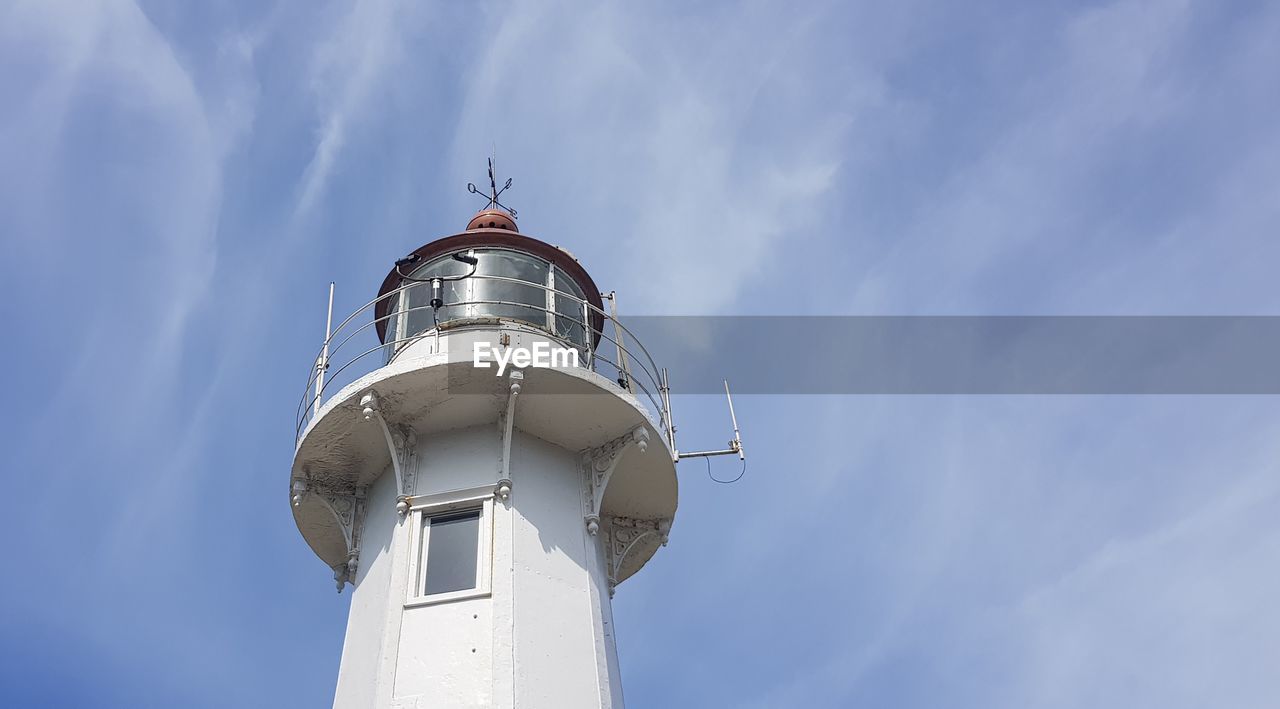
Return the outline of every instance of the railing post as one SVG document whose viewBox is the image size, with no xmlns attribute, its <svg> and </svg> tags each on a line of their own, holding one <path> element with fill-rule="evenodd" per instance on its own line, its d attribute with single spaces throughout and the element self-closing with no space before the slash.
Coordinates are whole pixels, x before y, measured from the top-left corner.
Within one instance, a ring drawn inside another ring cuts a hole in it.
<svg viewBox="0 0 1280 709">
<path fill-rule="evenodd" d="M 324 378 L 325 372 L 328 368 L 329 348 L 331 336 L 334 292 L 335 283 L 331 281 L 329 290 L 325 337 L 321 355 L 316 364 L 317 372 L 315 398 L 313 408 L 313 416 L 317 415 L 320 407 L 322 393 L 324 385 Z"/>
<path fill-rule="evenodd" d="M 436 353 L 441 332 L 438 326 L 418 335 L 410 335 L 407 321 L 410 309 L 409 296 L 413 287 L 424 287 L 419 284 L 405 284 L 367 303 L 343 319 L 335 329 L 332 323 L 336 285 L 331 282 L 326 319 L 326 335 L 314 365 L 314 373 L 299 402 L 295 439 L 299 437 L 304 427 L 319 414 L 325 391 L 332 382 L 329 377 L 332 360 L 356 335 L 385 321 L 388 336 L 376 346 L 353 357 L 343 356 L 333 378 L 340 378 L 343 372 L 370 354 L 381 351 L 387 355 L 384 367 L 405 344 L 433 335 L 437 338 Z M 667 440 L 674 446 L 676 430 L 672 419 L 668 373 L 659 367 L 642 342 L 623 326 L 617 318 L 616 292 L 598 293 L 612 302 L 610 312 L 594 306 L 591 301 L 569 294 L 559 294 L 579 301 L 581 306 L 581 324 L 584 337 L 580 351 L 585 357 L 584 368 L 598 372 L 597 358 L 616 370 L 620 387 L 637 397 L 643 393 L 649 402 L 644 406 L 659 413 L 658 430 L 666 429 Z M 617 363 L 599 355 L 597 339 L 611 339 L 617 350 Z M 475 276 L 505 282 L 511 282 L 543 288 L 551 297 L 558 294 L 549 286 L 510 278 L 491 276 Z M 376 314 L 372 320 L 351 330 L 346 328 L 358 316 L 372 308 Z M 376 315 L 379 305 L 386 298 L 396 304 L 380 317 Z M 614 337 L 605 338 L 603 319 L 614 321 Z M 557 328 L 562 314 L 547 308 L 549 322 Z M 486 301 L 463 300 L 448 306 L 473 306 Z M 639 363 L 642 374 L 636 375 L 631 370 L 632 359 Z M 493 303 L 499 305 L 531 305 L 525 301 Z M 657 377 L 657 397 L 647 388 Z M 631 347 L 639 348 L 634 352 L 628 349 L 626 335 L 631 335 Z M 594 321 L 596 313 L 602 317 L 601 327 L 597 328 Z M 565 337 L 555 329 L 550 329 L 552 337 Z"/>
<path fill-rule="evenodd" d="M 661 398 L 664 410 L 663 415 L 665 419 L 668 439 L 674 460 L 679 461 L 679 453 L 675 443 L 675 428 L 673 422 L 670 401 L 670 392 L 667 368 L 662 368 L 661 373 Z"/>
<path fill-rule="evenodd" d="M 623 387 L 629 392 L 633 394 L 632 379 L 624 343 L 623 331 L 618 326 L 618 319 L 616 297 L 616 291 L 610 291 L 608 295 L 610 302 L 611 319 L 614 326 L 618 360 Z"/>
<path fill-rule="evenodd" d="M 586 368 L 590 370 L 594 371 L 593 351 L 593 331 L 591 326 L 590 307 L 588 301 L 583 300 L 582 305 L 583 320 L 584 340 L 584 344 L 586 356 Z"/>
</svg>

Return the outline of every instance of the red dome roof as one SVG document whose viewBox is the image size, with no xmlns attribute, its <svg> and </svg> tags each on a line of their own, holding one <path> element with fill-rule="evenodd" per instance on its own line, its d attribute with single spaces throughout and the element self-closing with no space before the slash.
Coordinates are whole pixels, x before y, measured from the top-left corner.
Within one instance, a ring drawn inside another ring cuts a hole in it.
<svg viewBox="0 0 1280 709">
<path fill-rule="evenodd" d="M 477 213 L 469 222 L 466 228 L 467 231 L 486 228 L 499 229 L 518 232 L 514 219 L 508 212 L 498 209 L 486 209 Z"/>
</svg>

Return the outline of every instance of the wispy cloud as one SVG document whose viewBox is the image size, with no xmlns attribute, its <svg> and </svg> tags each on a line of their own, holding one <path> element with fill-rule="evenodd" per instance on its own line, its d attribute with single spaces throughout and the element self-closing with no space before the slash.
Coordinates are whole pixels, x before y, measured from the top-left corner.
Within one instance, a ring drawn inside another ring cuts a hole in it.
<svg viewBox="0 0 1280 709">
<path fill-rule="evenodd" d="M 344 8 L 330 8 L 336 12 L 328 34 L 317 47 L 311 69 L 311 84 L 318 107 L 319 126 L 312 155 L 302 175 L 295 210 L 295 219 L 304 219 L 323 196 L 351 130 L 360 126 L 363 118 L 382 104 L 378 92 L 397 75 L 395 70 L 402 58 L 402 33 L 405 8 L 400 0 L 356 0 Z"/>
<path fill-rule="evenodd" d="M 6 162 L 38 166 L 38 200 L 11 200 L 4 209 L 25 231 L 9 235 L 49 271 L 80 275 L 85 267 L 99 276 L 97 297 L 79 308 L 90 323 L 117 321 L 121 328 L 90 330 L 91 340 L 81 341 L 52 409 L 62 409 L 87 388 L 113 387 L 99 375 L 105 365 L 118 374 L 114 381 L 134 394 L 121 399 L 146 407 L 165 397 L 174 387 L 193 313 L 205 296 L 216 261 L 224 157 L 250 128 L 254 103 L 250 57 L 242 45 L 228 51 L 216 75 L 221 83 L 208 93 L 199 86 L 167 40 L 132 2 L 111 2 L 83 8 L 77 4 L 33 3 L 10 8 L 4 26 L 23 39 L 14 44 L 38 81 L 11 104 L 6 134 L 20 137 L 4 145 Z M 120 254 L 134 254 L 137 262 L 121 261 Z M 78 164 L 83 155 L 92 156 L 93 164 Z M 96 111 L 96 121 L 86 120 L 86 111 Z M 126 385 L 129 373 L 138 378 Z"/>
<path fill-rule="evenodd" d="M 574 251 L 591 263 L 652 312 L 705 312 L 723 309 L 799 229 L 820 224 L 859 109 L 884 100 L 879 78 L 868 71 L 825 64 L 822 8 L 798 15 L 758 4 L 743 12 L 725 7 L 686 15 L 675 32 L 659 30 L 667 25 L 658 7 L 609 3 L 584 12 L 579 5 L 519 4 L 494 17 L 495 30 L 486 38 L 467 88 L 452 149 L 454 172 L 465 173 L 496 141 L 501 161 L 516 172 L 521 191 L 512 197 L 537 206 L 524 213 L 533 233 L 574 245 Z M 554 164 L 554 180 L 538 174 Z M 801 81 L 818 75 L 824 82 Z"/>
<path fill-rule="evenodd" d="M 7 165 L 31 165 L 36 176 L 31 187 L 0 196 L 0 219 L 19 228 L 4 233 L 34 270 L 13 270 L 14 299 L 36 313 L 34 342 L 52 343 L 53 359 L 26 362 L 44 386 L 22 420 L 24 454 L 46 459 L 40 482 L 25 493 L 33 509 L 63 508 L 69 500 L 101 496 L 127 479 L 129 495 L 100 510 L 89 529 L 77 529 L 81 573 L 103 578 L 133 565 L 162 529 L 170 529 L 183 512 L 172 503 L 202 483 L 190 467 L 174 475 L 174 469 L 209 433 L 202 423 L 170 412 L 190 412 L 183 394 L 198 398 L 208 394 L 188 377 L 199 312 L 209 306 L 210 286 L 218 261 L 226 160 L 251 135 L 257 99 L 252 43 L 235 34 L 221 38 L 215 61 L 197 71 L 139 6 L 131 2 L 27 3 L 7 6 L 0 24 L 13 70 L 0 73 L 8 102 L 0 156 Z M 44 592 L 62 600 L 81 594 L 78 586 L 50 584 Z M 88 636 L 109 637 L 100 623 L 75 626 Z M 21 183 L 19 171 L 5 170 L 5 182 Z M 39 554 L 30 561 L 36 569 L 50 560 Z"/>
<path fill-rule="evenodd" d="M 1271 69 L 1280 59 L 1274 8 L 1127 0 L 1082 5 L 806 4 L 513 3 L 459 5 L 347 0 L 325 4 L 9 2 L 0 16 L 0 226 L 3 311 L 22 335 L 9 383 L 10 523 L 22 534 L 9 562 L 39 584 L 14 586 L 2 600 L 23 621 L 112 658 L 121 677 L 192 706 L 323 704 L 329 683 L 295 680 L 335 668 L 344 618 L 323 569 L 297 537 L 284 502 L 291 411 L 323 326 L 324 283 L 337 278 L 340 314 L 363 302 L 397 254 L 462 224 L 475 203 L 462 189 L 494 147 L 526 232 L 570 248 L 627 313 L 1273 312 L 1279 112 Z M 752 464 L 740 485 L 704 484 L 698 462 L 681 464 L 681 510 L 671 544 L 615 597 L 629 700 L 657 705 L 954 706 L 1264 704 L 1277 694 L 1264 665 L 1276 658 L 1275 557 L 1274 413 L 1265 400 L 746 398 L 738 404 Z M 677 401 L 685 441 L 722 440 L 723 403 Z M 802 343 L 785 367 L 807 365 Z"/>
<path fill-rule="evenodd" d="M 856 234 L 881 234 L 856 261 L 840 263 L 854 276 L 846 293 L 851 307 L 860 311 L 950 313 L 1168 313 L 1269 312 L 1276 302 L 1253 269 L 1205 254 L 1202 240 L 1211 233 L 1238 248 L 1254 249 L 1273 218 L 1259 161 L 1274 158 L 1280 132 L 1248 112 L 1227 111 L 1223 106 L 1257 106 L 1266 102 L 1266 66 L 1274 60 L 1275 13 L 1255 13 L 1244 26 L 1201 3 L 1132 0 L 1074 9 L 1034 21 L 1011 15 L 1009 29 L 973 51 L 990 59 L 987 69 L 962 75 L 980 122 L 945 100 L 915 106 L 928 119 L 912 126 L 912 144 L 938 151 L 936 158 L 918 153 L 898 167 L 876 164 L 876 171 L 901 191 L 888 203 L 895 208 L 917 180 L 926 190 L 888 214 L 868 198 L 855 196 L 844 212 Z M 1198 30 L 1211 25 L 1232 29 L 1232 41 L 1208 41 Z M 1072 275 L 1047 281 L 1035 275 L 1047 269 Z M 1191 290 L 1176 286 L 1194 278 L 1204 287 Z M 1015 55 L 1027 69 L 1021 72 L 1010 63 Z"/>
<path fill-rule="evenodd" d="M 1270 445 L 1241 472 L 1225 476 L 1224 486 L 1188 512 L 1140 535 L 1109 542 L 1060 579 L 1029 594 L 1008 620 L 1010 633 L 1025 633 L 1016 658 L 1006 658 L 1018 671 L 1019 706 L 1068 707 L 1126 701 L 1170 707 L 1195 707 L 1216 704 L 1244 707 L 1268 707 L 1275 682 L 1267 670 L 1280 648 L 1274 640 L 1280 632 L 1280 618 L 1266 609 L 1280 589 L 1280 573 L 1271 565 L 1257 562 L 1280 555 L 1280 531 L 1272 521 L 1280 502 L 1280 481 L 1274 462 L 1278 447 Z"/>
</svg>

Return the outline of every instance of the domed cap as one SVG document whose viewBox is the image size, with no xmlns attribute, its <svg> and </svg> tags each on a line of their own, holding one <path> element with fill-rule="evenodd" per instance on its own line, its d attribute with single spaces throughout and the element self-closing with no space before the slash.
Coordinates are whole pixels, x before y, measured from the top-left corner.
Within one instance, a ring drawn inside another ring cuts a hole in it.
<svg viewBox="0 0 1280 709">
<path fill-rule="evenodd" d="M 470 231 L 478 229 L 501 229 L 514 232 L 518 232 L 515 221 L 509 213 L 500 209 L 484 209 L 477 213 L 468 223 L 466 230 Z"/>
</svg>

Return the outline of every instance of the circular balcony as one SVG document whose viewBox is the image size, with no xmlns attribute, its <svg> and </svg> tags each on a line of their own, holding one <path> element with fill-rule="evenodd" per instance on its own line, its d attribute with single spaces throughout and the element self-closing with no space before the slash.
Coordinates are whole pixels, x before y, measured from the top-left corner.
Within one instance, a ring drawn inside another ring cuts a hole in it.
<svg viewBox="0 0 1280 709">
<path fill-rule="evenodd" d="M 625 539 L 610 575 L 618 583 L 636 572 L 664 542 L 676 509 L 677 491 L 666 375 L 640 341 L 604 305 L 599 292 L 582 288 L 584 278 L 555 263 L 523 250 L 488 243 L 415 261 L 413 271 L 398 270 L 399 281 L 339 322 L 321 346 L 297 406 L 291 489 L 323 489 L 357 495 L 393 465 L 392 434 L 370 422 L 361 399 L 376 390 L 381 416 L 398 431 L 423 437 L 498 420 L 508 402 L 509 380 L 473 364 L 475 343 L 512 348 L 537 348 L 543 342 L 576 354 L 576 362 L 527 367 L 512 421 L 515 429 L 583 455 L 586 473 L 612 454 L 607 480 L 599 481 L 592 533 L 604 525 L 614 544 Z M 295 521 L 315 553 L 336 570 L 351 552 L 351 535 L 315 497 L 300 496 L 294 507 Z"/>
<path fill-rule="evenodd" d="M 602 376 L 619 391 L 637 398 L 665 439 L 669 439 L 669 410 L 665 387 L 665 374 L 642 343 L 616 317 L 604 310 L 598 293 L 594 303 L 572 276 L 559 267 L 518 251 L 492 247 L 467 249 L 429 261 L 408 274 L 408 282 L 387 290 L 342 320 L 322 344 L 296 409 L 295 444 L 329 396 L 366 374 L 407 356 L 433 353 L 419 344 L 469 329 L 526 331 L 578 352 L 578 366 Z M 475 265 L 456 259 L 455 255 L 476 260 Z"/>
</svg>

